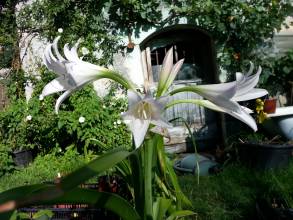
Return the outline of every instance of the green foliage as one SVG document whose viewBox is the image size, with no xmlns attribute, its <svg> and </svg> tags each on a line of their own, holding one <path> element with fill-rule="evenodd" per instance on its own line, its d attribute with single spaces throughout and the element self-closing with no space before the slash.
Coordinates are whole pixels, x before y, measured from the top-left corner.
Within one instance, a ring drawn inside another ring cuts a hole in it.
<svg viewBox="0 0 293 220">
<path fill-rule="evenodd" d="M 12 150 L 27 149 L 31 148 L 32 146 L 29 141 L 27 137 L 27 130 L 26 130 L 29 125 L 29 121 L 26 120 L 26 105 L 25 100 L 20 99 L 10 104 L 8 108 L 1 112 L 0 113 L 0 118 L 1 122 L 0 127 L 1 142 Z"/>
<path fill-rule="evenodd" d="M 0 118 L 1 122 L 0 127 L 0 142 L 13 150 L 33 148 L 39 151 L 48 152 L 52 147 L 59 146 L 64 149 L 67 146 L 73 144 L 78 147 L 79 151 L 83 151 L 87 154 L 101 152 L 107 149 L 118 147 L 130 148 L 131 144 L 131 138 L 126 126 L 121 119 L 121 112 L 126 111 L 127 105 L 124 92 L 120 98 L 115 96 L 114 89 L 111 89 L 109 94 L 103 98 L 98 97 L 92 87 L 89 86 L 73 95 L 62 105 L 59 115 L 55 114 L 53 111 L 57 95 L 47 97 L 40 102 L 38 96 L 46 83 L 52 79 L 55 75 L 43 69 L 42 80 L 38 80 L 31 78 L 35 85 L 33 96 L 28 103 L 22 98 L 12 98 L 10 104 L 7 108 L 0 112 Z M 9 89 L 14 91 L 15 87 L 15 83 L 10 83 Z M 79 122 L 79 117 L 84 117 L 85 121 L 83 123 Z"/>
<path fill-rule="evenodd" d="M 5 174 L 5 173 L 10 172 L 14 169 L 13 162 L 11 154 L 11 150 L 6 146 L 4 144 L 0 144 L 0 177 Z"/>
<path fill-rule="evenodd" d="M 11 67 L 12 59 L 13 61 L 14 54 L 17 50 L 18 46 L 17 44 L 18 40 L 17 41 L 18 36 L 17 31 L 17 26 L 15 18 L 15 5 L 16 5 L 18 1 L 16 0 L 9 0 L 0 3 L 0 22 L 1 20 L 0 27 L 0 69 L 3 68 L 7 68 Z"/>
<path fill-rule="evenodd" d="M 271 69 L 271 73 L 263 80 L 263 84 L 262 87 L 267 89 L 270 93 L 270 95 L 283 94 L 287 95 L 288 100 L 291 100 L 291 102 L 293 98 L 291 92 L 292 92 L 293 80 L 293 50 L 290 50 L 280 57 L 275 57 L 277 58 L 270 59 Z M 293 104 L 292 102 L 288 104 Z"/>
<path fill-rule="evenodd" d="M 254 219 L 255 202 L 257 197 L 264 197 L 262 196 L 272 197 L 280 195 L 285 195 L 293 200 L 292 180 L 293 170 L 293 163 L 291 163 L 289 167 L 281 170 L 273 170 L 264 172 L 252 170 L 236 164 L 228 165 L 224 167 L 224 171 L 217 175 L 211 176 L 201 176 L 199 185 L 198 186 L 196 176 L 184 176 L 179 178 L 181 187 L 193 204 L 194 212 L 198 213 L 198 217 L 203 220 L 214 219 L 224 220 L 241 219 Z"/>
<path fill-rule="evenodd" d="M 73 42 L 82 37 L 81 46 L 89 47 L 90 53 L 84 57 L 95 63 L 104 64 L 108 64 L 112 59 L 113 54 L 119 49 L 127 47 L 119 38 L 129 36 L 133 33 L 137 36 L 143 31 L 145 31 L 152 27 L 157 28 L 170 24 L 177 24 L 181 18 L 186 18 L 189 24 L 193 24 L 209 31 L 215 41 L 218 54 L 218 62 L 221 67 L 229 72 L 227 74 L 233 74 L 241 69 L 245 69 L 249 61 L 253 62 L 257 65 L 263 65 L 263 57 L 268 55 L 261 48 L 270 48 L 273 42 L 272 38 L 276 29 L 280 31 L 281 25 L 284 21 L 286 16 L 290 15 L 292 8 L 290 0 L 281 1 L 277 0 L 246 1 L 238 0 L 227 0 L 223 1 L 219 0 L 188 0 L 172 1 L 168 0 L 160 1 L 156 0 L 146 1 L 141 0 L 125 1 L 96 1 L 92 0 L 84 1 L 63 1 L 62 3 L 56 0 L 52 1 L 44 0 L 35 2 L 31 5 L 26 7 L 20 12 L 19 21 L 20 26 L 28 30 L 37 31 L 52 40 L 58 33 L 57 28 L 63 28 L 62 39 L 65 42 Z M 101 59 L 98 60 L 93 53 L 103 51 Z M 163 19 L 162 13 L 166 8 L 167 17 Z M 269 69 L 264 69 L 265 74 L 269 74 Z"/>
<path fill-rule="evenodd" d="M 24 185 L 40 183 L 49 181 L 50 182 L 54 181 L 57 176 L 58 171 L 62 175 L 66 175 L 71 172 L 85 164 L 86 158 L 78 153 L 76 149 L 72 147 L 68 147 L 64 152 L 61 148 L 56 148 L 50 153 L 45 155 L 41 155 L 37 156 L 33 163 L 28 166 L 29 167 L 18 169 L 11 173 L 8 173 L 1 177 L 0 182 L 0 191 L 7 190 L 16 187 Z"/>
<path fill-rule="evenodd" d="M 125 111 L 127 107 L 127 103 L 125 98 L 115 98 L 113 90 L 103 99 L 99 98 L 91 87 L 87 87 L 82 90 L 77 92 L 71 96 L 66 104 L 62 106 L 59 114 L 58 129 L 64 132 L 65 135 L 73 141 L 76 140 L 79 146 L 87 145 L 96 151 L 100 151 L 117 147 L 122 147 L 130 149 L 131 145 L 131 138 L 126 126 L 121 119 L 121 112 Z M 85 121 L 81 123 L 79 119 L 84 116 Z M 103 145 L 100 144 L 101 141 Z"/>
<path fill-rule="evenodd" d="M 245 67 L 249 60 L 256 64 L 262 64 L 263 54 L 259 48 L 265 46 L 269 47 L 272 42 L 272 38 L 276 29 L 280 30 L 281 26 L 286 16 L 290 15 L 292 8 L 290 1 L 269 1 L 265 0 L 257 1 L 227 0 L 223 1 L 219 0 L 194 0 L 188 3 L 184 1 L 172 8 L 171 13 L 173 13 L 175 20 L 182 16 L 186 16 L 189 22 L 205 29 L 208 30 L 215 40 L 218 52 L 218 60 L 220 65 L 231 73 L 239 71 L 239 67 Z"/>
</svg>

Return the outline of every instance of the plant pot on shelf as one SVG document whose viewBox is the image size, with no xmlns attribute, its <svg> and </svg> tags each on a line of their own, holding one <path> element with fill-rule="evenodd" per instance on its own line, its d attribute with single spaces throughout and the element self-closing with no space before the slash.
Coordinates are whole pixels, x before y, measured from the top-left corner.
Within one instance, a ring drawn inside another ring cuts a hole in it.
<svg viewBox="0 0 293 220">
<path fill-rule="evenodd" d="M 279 144 L 257 143 L 252 143 L 246 142 L 248 143 L 239 143 L 237 146 L 238 153 L 240 162 L 249 167 L 258 169 L 263 170 L 278 168 L 285 167 L 289 164 L 290 159 L 292 158 L 293 152 L 293 144 Z"/>
<path fill-rule="evenodd" d="M 33 161 L 33 155 L 32 150 L 28 149 L 26 150 L 18 150 L 13 152 L 13 160 L 16 165 L 17 166 L 21 167 L 25 167 L 30 163 Z"/>
<path fill-rule="evenodd" d="M 275 113 L 271 114 L 267 114 L 268 119 L 263 122 L 265 123 L 262 124 L 266 131 L 272 135 L 280 135 L 287 139 L 288 140 L 293 140 L 293 106 L 287 106 L 285 107 L 279 107 L 277 108 Z"/>
<path fill-rule="evenodd" d="M 273 98 L 269 99 L 266 99 L 264 102 L 264 112 L 269 113 L 267 114 L 275 113 L 277 104 L 277 99 Z"/>
</svg>

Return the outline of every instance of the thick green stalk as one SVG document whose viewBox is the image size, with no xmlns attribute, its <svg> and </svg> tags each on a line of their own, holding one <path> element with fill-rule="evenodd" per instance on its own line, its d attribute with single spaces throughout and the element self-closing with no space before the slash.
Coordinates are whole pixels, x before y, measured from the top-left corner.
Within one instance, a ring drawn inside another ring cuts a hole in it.
<svg viewBox="0 0 293 220">
<path fill-rule="evenodd" d="M 139 154 L 141 151 L 141 149 L 136 150 L 138 151 L 134 151 L 134 153 L 130 155 L 129 159 L 130 159 L 131 168 L 132 172 L 132 180 L 133 184 L 134 196 L 135 207 L 136 211 L 140 214 L 141 218 L 144 216 L 144 202 L 143 198 L 145 197 L 144 194 L 144 179 L 142 167 L 141 155 Z"/>
<path fill-rule="evenodd" d="M 153 156 L 154 142 L 153 138 L 149 138 L 144 141 L 144 144 L 142 150 L 143 158 L 144 162 L 143 166 L 144 172 L 144 197 L 145 201 L 144 214 L 144 219 L 147 220 L 153 220 L 153 203 L 152 186 L 153 174 L 152 176 L 153 160 Z"/>
</svg>

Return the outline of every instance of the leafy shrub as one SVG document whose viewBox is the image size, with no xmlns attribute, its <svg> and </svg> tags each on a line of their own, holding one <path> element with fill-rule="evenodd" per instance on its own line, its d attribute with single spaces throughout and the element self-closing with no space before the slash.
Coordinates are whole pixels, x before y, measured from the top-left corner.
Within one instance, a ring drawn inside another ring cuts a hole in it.
<svg viewBox="0 0 293 220">
<path fill-rule="evenodd" d="M 271 72 L 267 77 L 267 78 L 263 80 L 263 85 L 261 86 L 267 89 L 268 89 L 271 95 L 282 94 L 286 94 L 288 99 L 292 102 L 292 98 L 293 76 L 293 50 L 290 50 L 283 55 L 283 56 L 276 58 L 275 59 L 271 61 L 272 65 Z M 289 103 L 289 104 L 293 104 L 293 103 Z"/>
<path fill-rule="evenodd" d="M 74 94 L 62 108 L 59 114 L 58 128 L 64 132 L 66 136 L 71 139 L 72 143 L 80 145 L 88 145 L 98 152 L 102 150 L 118 147 L 124 147 L 129 148 L 131 144 L 130 134 L 127 130 L 126 125 L 121 120 L 121 112 L 125 111 L 127 106 L 125 98 L 115 98 L 115 97 L 112 91 L 106 97 L 102 99 L 97 96 L 92 88 L 88 87 L 87 88 Z M 84 122 L 80 121 L 80 117 L 84 117 Z"/>
<path fill-rule="evenodd" d="M 57 177 L 58 171 L 61 175 L 65 175 L 73 171 L 86 163 L 86 158 L 78 153 L 76 149 L 72 147 L 68 147 L 64 153 L 60 148 L 56 148 L 50 153 L 45 155 L 41 155 L 37 156 L 33 163 L 27 167 L 16 170 L 12 173 L 6 174 L 0 178 L 0 191 L 6 190 L 12 188 L 23 185 L 30 184 L 39 183 L 48 181 L 52 182 Z"/>
<path fill-rule="evenodd" d="M 54 107 L 58 94 L 46 97 L 41 102 L 38 97 L 45 84 L 51 80 L 54 76 L 50 71 L 43 70 L 42 80 L 31 79 L 35 85 L 33 96 L 28 103 L 23 98 L 12 99 L 10 105 L 0 113 L 0 142 L 8 146 L 13 150 L 26 149 L 35 149 L 40 152 L 48 152 L 55 147 L 59 147 L 64 148 L 72 144 L 76 145 L 81 152 L 86 148 L 96 152 L 100 152 L 106 149 L 117 147 L 124 147 L 129 148 L 131 141 L 130 134 L 126 128 L 120 117 L 121 112 L 126 111 L 127 103 L 123 95 L 119 99 L 114 93 L 114 89 L 111 89 L 109 94 L 103 98 L 98 97 L 91 85 L 71 96 L 61 107 L 59 115 L 55 114 Z M 14 88 L 15 86 L 12 82 L 9 87 Z M 82 116 L 85 121 L 80 122 Z"/>
<path fill-rule="evenodd" d="M 11 154 L 11 150 L 6 146 L 2 144 L 0 144 L 0 177 L 4 174 L 13 170 L 14 166 L 13 167 L 13 162 Z"/>
</svg>

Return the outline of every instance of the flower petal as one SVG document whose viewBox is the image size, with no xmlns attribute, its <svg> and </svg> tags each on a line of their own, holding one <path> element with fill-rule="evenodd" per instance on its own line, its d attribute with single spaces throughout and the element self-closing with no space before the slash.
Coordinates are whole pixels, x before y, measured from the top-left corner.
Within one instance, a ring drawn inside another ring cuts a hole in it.
<svg viewBox="0 0 293 220">
<path fill-rule="evenodd" d="M 248 92 L 256 86 L 259 80 L 259 77 L 261 73 L 262 69 L 263 68 L 259 67 L 257 73 L 253 75 L 244 78 L 246 79 L 239 82 L 238 81 L 237 88 L 235 96 L 239 96 L 244 94 Z"/>
<path fill-rule="evenodd" d="M 173 48 L 171 47 L 168 51 L 165 56 L 162 64 L 162 68 L 160 72 L 159 79 L 159 85 L 160 83 L 164 84 L 166 82 L 173 67 Z"/>
<path fill-rule="evenodd" d="M 146 135 L 150 122 L 151 121 L 138 119 L 136 118 L 132 118 L 130 123 L 128 123 L 128 126 L 131 131 L 133 135 L 134 141 L 136 148 L 141 147 L 139 146 L 143 143 L 145 135 Z"/>
<path fill-rule="evenodd" d="M 177 63 L 176 63 L 172 69 L 170 74 L 169 75 L 166 83 L 165 84 L 165 91 L 168 90 L 168 89 L 171 85 L 176 77 L 180 69 L 184 62 L 184 59 L 179 60 Z"/>
<path fill-rule="evenodd" d="M 69 89 L 70 87 L 66 82 L 63 77 L 58 77 L 47 84 L 43 89 L 41 94 L 43 97 L 59 92 Z"/>
<path fill-rule="evenodd" d="M 57 100 L 55 106 L 55 112 L 57 115 L 59 110 L 61 103 L 62 105 L 62 102 L 72 94 L 74 90 L 72 89 L 65 91 Z"/>
<path fill-rule="evenodd" d="M 142 100 L 141 96 L 137 93 L 131 90 L 128 90 L 127 93 L 128 99 L 128 103 L 129 109 Z"/>
<path fill-rule="evenodd" d="M 57 57 L 60 62 L 65 61 L 66 61 L 62 56 L 59 51 L 58 48 L 58 42 L 60 38 L 60 36 L 59 36 L 55 38 L 52 45 L 53 45 L 53 48 L 55 53 Z"/>
<path fill-rule="evenodd" d="M 55 106 L 55 111 L 57 115 L 60 107 L 60 106 L 64 100 L 68 98 L 72 93 L 80 89 L 85 85 L 88 83 L 86 82 L 84 83 L 79 85 L 75 87 L 72 87 L 63 93 L 57 100 Z"/>
<path fill-rule="evenodd" d="M 46 47 L 45 52 L 43 57 L 43 61 L 47 68 L 56 73 L 60 76 L 63 75 L 63 77 L 66 73 L 66 69 L 64 64 L 58 61 L 57 60 L 52 53 L 52 46 L 51 44 Z"/>
<path fill-rule="evenodd" d="M 247 77 L 251 75 L 254 69 L 254 65 L 250 60 L 249 64 L 250 62 L 250 67 L 248 72 L 245 74 Z"/>
<path fill-rule="evenodd" d="M 64 46 L 64 54 L 68 61 L 75 62 L 81 62 L 81 61 L 78 56 L 77 51 L 77 49 L 78 43 L 74 44 L 76 45 L 70 49 L 69 48 L 68 44 L 67 42 Z"/>
<path fill-rule="evenodd" d="M 235 111 L 225 108 L 221 107 L 223 106 L 218 106 L 216 107 L 212 105 L 214 103 L 208 103 L 208 101 L 206 100 L 201 100 L 206 102 L 200 102 L 202 103 L 201 105 L 208 108 L 222 112 L 226 113 L 239 120 L 243 122 L 253 129 L 255 131 L 257 131 L 257 126 L 255 120 L 249 115 L 248 110 L 249 109 L 245 109 L 242 105 L 241 107 L 238 103 L 235 104 L 239 105 L 239 107 L 240 111 Z"/>
<path fill-rule="evenodd" d="M 248 92 L 242 95 L 235 96 L 231 99 L 238 102 L 241 101 L 245 101 L 258 98 L 261 97 L 262 97 L 268 94 L 268 91 L 264 89 L 257 88 L 253 88 L 255 89 L 252 89 Z"/>
</svg>

